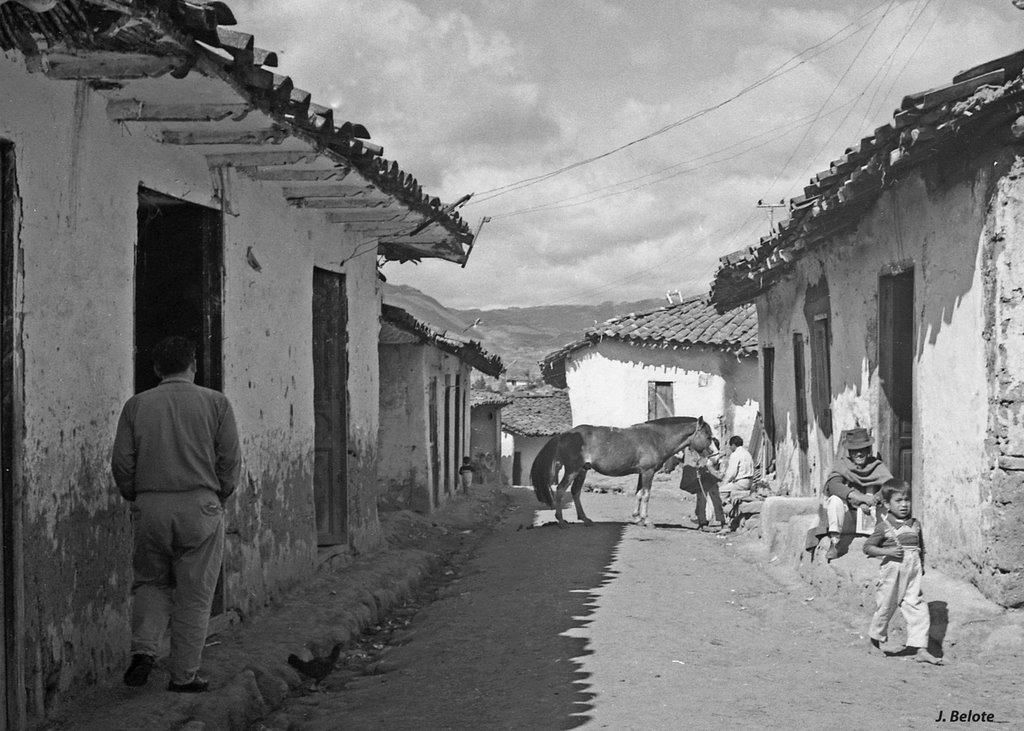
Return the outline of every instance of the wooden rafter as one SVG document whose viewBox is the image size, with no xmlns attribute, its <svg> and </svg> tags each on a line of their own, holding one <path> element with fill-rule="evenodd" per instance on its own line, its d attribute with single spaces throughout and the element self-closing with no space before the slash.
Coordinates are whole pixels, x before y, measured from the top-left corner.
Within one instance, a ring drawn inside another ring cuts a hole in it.
<svg viewBox="0 0 1024 731">
<path fill-rule="evenodd" d="M 190 103 L 168 104 L 145 102 L 134 99 L 119 99 L 110 101 L 107 106 L 108 118 L 114 121 L 136 121 L 140 122 L 163 121 L 219 121 L 230 117 L 237 122 L 242 119 L 254 108 L 250 104 L 242 102 L 236 103 Z"/>
<path fill-rule="evenodd" d="M 103 79 L 132 79 L 162 76 L 185 62 L 183 58 L 112 52 L 85 52 L 75 55 L 52 53 L 45 54 L 42 61 L 42 69 L 48 78 L 74 80 Z"/>
<path fill-rule="evenodd" d="M 243 171 L 260 167 L 275 166 L 282 166 L 314 163 L 322 157 L 316 150 L 271 150 L 267 151 L 241 152 L 206 155 L 209 166 L 233 165 Z"/>
<path fill-rule="evenodd" d="M 310 169 L 297 169 L 284 167 L 274 168 L 258 167 L 239 167 L 239 171 L 246 175 L 255 179 L 270 181 L 295 182 L 320 182 L 331 181 L 338 182 L 346 178 L 350 171 L 348 167 L 340 165 L 332 168 Z"/>
<path fill-rule="evenodd" d="M 160 134 L 160 141 L 166 144 L 185 145 L 230 145 L 234 144 L 247 145 L 278 144 L 290 136 L 286 130 L 270 127 L 271 128 L 235 130 L 191 130 L 187 131 L 165 130 Z"/>
</svg>

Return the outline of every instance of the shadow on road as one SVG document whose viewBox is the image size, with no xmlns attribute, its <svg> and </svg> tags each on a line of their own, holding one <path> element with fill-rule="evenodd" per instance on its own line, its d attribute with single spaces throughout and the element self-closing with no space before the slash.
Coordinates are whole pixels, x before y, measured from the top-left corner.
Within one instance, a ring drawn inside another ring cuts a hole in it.
<svg viewBox="0 0 1024 731">
<path fill-rule="evenodd" d="M 515 546 L 507 546 L 506 556 L 514 556 L 519 568 L 507 571 L 509 584 L 518 596 L 510 604 L 516 614 L 527 610 L 530 617 L 524 620 L 522 641 L 532 646 L 533 669 L 524 669 L 530 676 L 508 683 L 505 691 L 507 696 L 501 704 L 508 711 L 497 714 L 496 719 L 507 725 L 514 718 L 521 728 L 573 729 L 589 721 L 594 696 L 581 660 L 592 653 L 586 638 L 577 633 L 589 624 L 596 606 L 597 590 L 615 579 L 617 574 L 611 568 L 626 527 L 622 522 L 596 522 L 588 528 L 576 523 L 563 528 L 547 524 L 516 534 Z M 522 581 L 521 571 L 532 579 Z"/>
</svg>

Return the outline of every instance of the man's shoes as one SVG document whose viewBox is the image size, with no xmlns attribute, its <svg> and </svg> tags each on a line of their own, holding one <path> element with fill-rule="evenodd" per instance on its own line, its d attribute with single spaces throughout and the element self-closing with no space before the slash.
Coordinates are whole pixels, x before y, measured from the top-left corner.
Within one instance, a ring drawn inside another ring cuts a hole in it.
<svg viewBox="0 0 1024 731">
<path fill-rule="evenodd" d="M 132 658 L 131 662 L 123 677 L 125 685 L 133 687 L 139 687 L 145 685 L 147 681 L 155 660 L 153 656 L 144 654 L 134 654 Z"/>
<path fill-rule="evenodd" d="M 172 692 L 183 693 L 197 693 L 206 692 L 209 688 L 209 681 L 197 675 L 189 682 L 181 684 L 170 682 L 167 689 Z"/>
</svg>

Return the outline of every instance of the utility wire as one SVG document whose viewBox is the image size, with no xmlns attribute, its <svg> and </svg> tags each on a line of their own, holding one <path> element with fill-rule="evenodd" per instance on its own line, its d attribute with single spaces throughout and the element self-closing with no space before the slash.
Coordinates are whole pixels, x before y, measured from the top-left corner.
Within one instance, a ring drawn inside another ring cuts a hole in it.
<svg viewBox="0 0 1024 731">
<path fill-rule="evenodd" d="M 824 40 L 799 52 L 764 76 L 722 101 L 696 111 L 659 129 L 600 154 L 580 160 L 549 172 L 527 178 L 481 192 L 468 205 L 473 205 L 481 203 L 500 195 L 534 185 L 569 171 L 601 160 L 628 148 L 656 137 L 723 107 L 767 83 L 792 71 L 863 30 L 867 25 L 858 26 L 859 22 L 887 3 L 891 6 L 895 0 L 884 0 Z M 801 59 L 804 55 L 825 45 L 853 27 L 849 35 L 818 52 Z M 798 59 L 801 60 L 790 68 L 785 68 Z"/>
<path fill-rule="evenodd" d="M 701 155 L 634 178 L 613 183 L 559 200 L 535 206 L 492 215 L 492 219 L 501 219 L 528 213 L 573 207 L 615 196 L 636 191 L 680 176 L 720 164 L 757 150 L 774 141 L 782 138 L 803 126 L 812 117 L 816 117 L 812 122 L 842 110 L 858 100 L 855 98 L 821 115 L 811 114 L 797 120 L 781 124 L 740 141 Z M 682 166 L 692 164 L 776 133 L 758 144 L 750 146 L 733 154 L 680 170 Z M 655 179 L 630 187 L 597 195 L 604 191 L 653 177 Z"/>
<path fill-rule="evenodd" d="M 838 90 L 842 83 L 848 75 L 877 31 L 882 22 L 892 9 L 895 4 L 895 0 L 889 0 L 888 6 L 871 31 L 868 37 L 856 53 L 841 76 L 837 81 L 823 103 L 819 107 L 818 116 Z M 771 189 L 785 173 L 796 154 L 805 141 L 814 124 L 812 123 L 805 131 L 799 142 L 792 150 L 786 161 L 779 169 L 762 198 L 768 198 Z"/>
</svg>

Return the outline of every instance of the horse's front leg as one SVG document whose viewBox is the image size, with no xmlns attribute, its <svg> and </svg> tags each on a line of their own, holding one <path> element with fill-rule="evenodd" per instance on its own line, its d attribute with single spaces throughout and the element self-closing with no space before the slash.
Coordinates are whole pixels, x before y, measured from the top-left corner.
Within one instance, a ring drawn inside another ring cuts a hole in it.
<svg viewBox="0 0 1024 731">
<path fill-rule="evenodd" d="M 648 471 L 639 473 L 637 482 L 636 497 L 637 502 L 634 514 L 635 522 L 646 527 L 651 527 L 652 524 L 648 516 L 648 507 L 653 476 L 653 471 Z"/>
<path fill-rule="evenodd" d="M 585 479 L 588 470 L 581 470 L 573 482 L 572 487 L 572 496 L 577 514 L 577 518 L 587 526 L 592 525 L 593 521 L 587 517 L 583 510 L 580 498 Z"/>
</svg>

